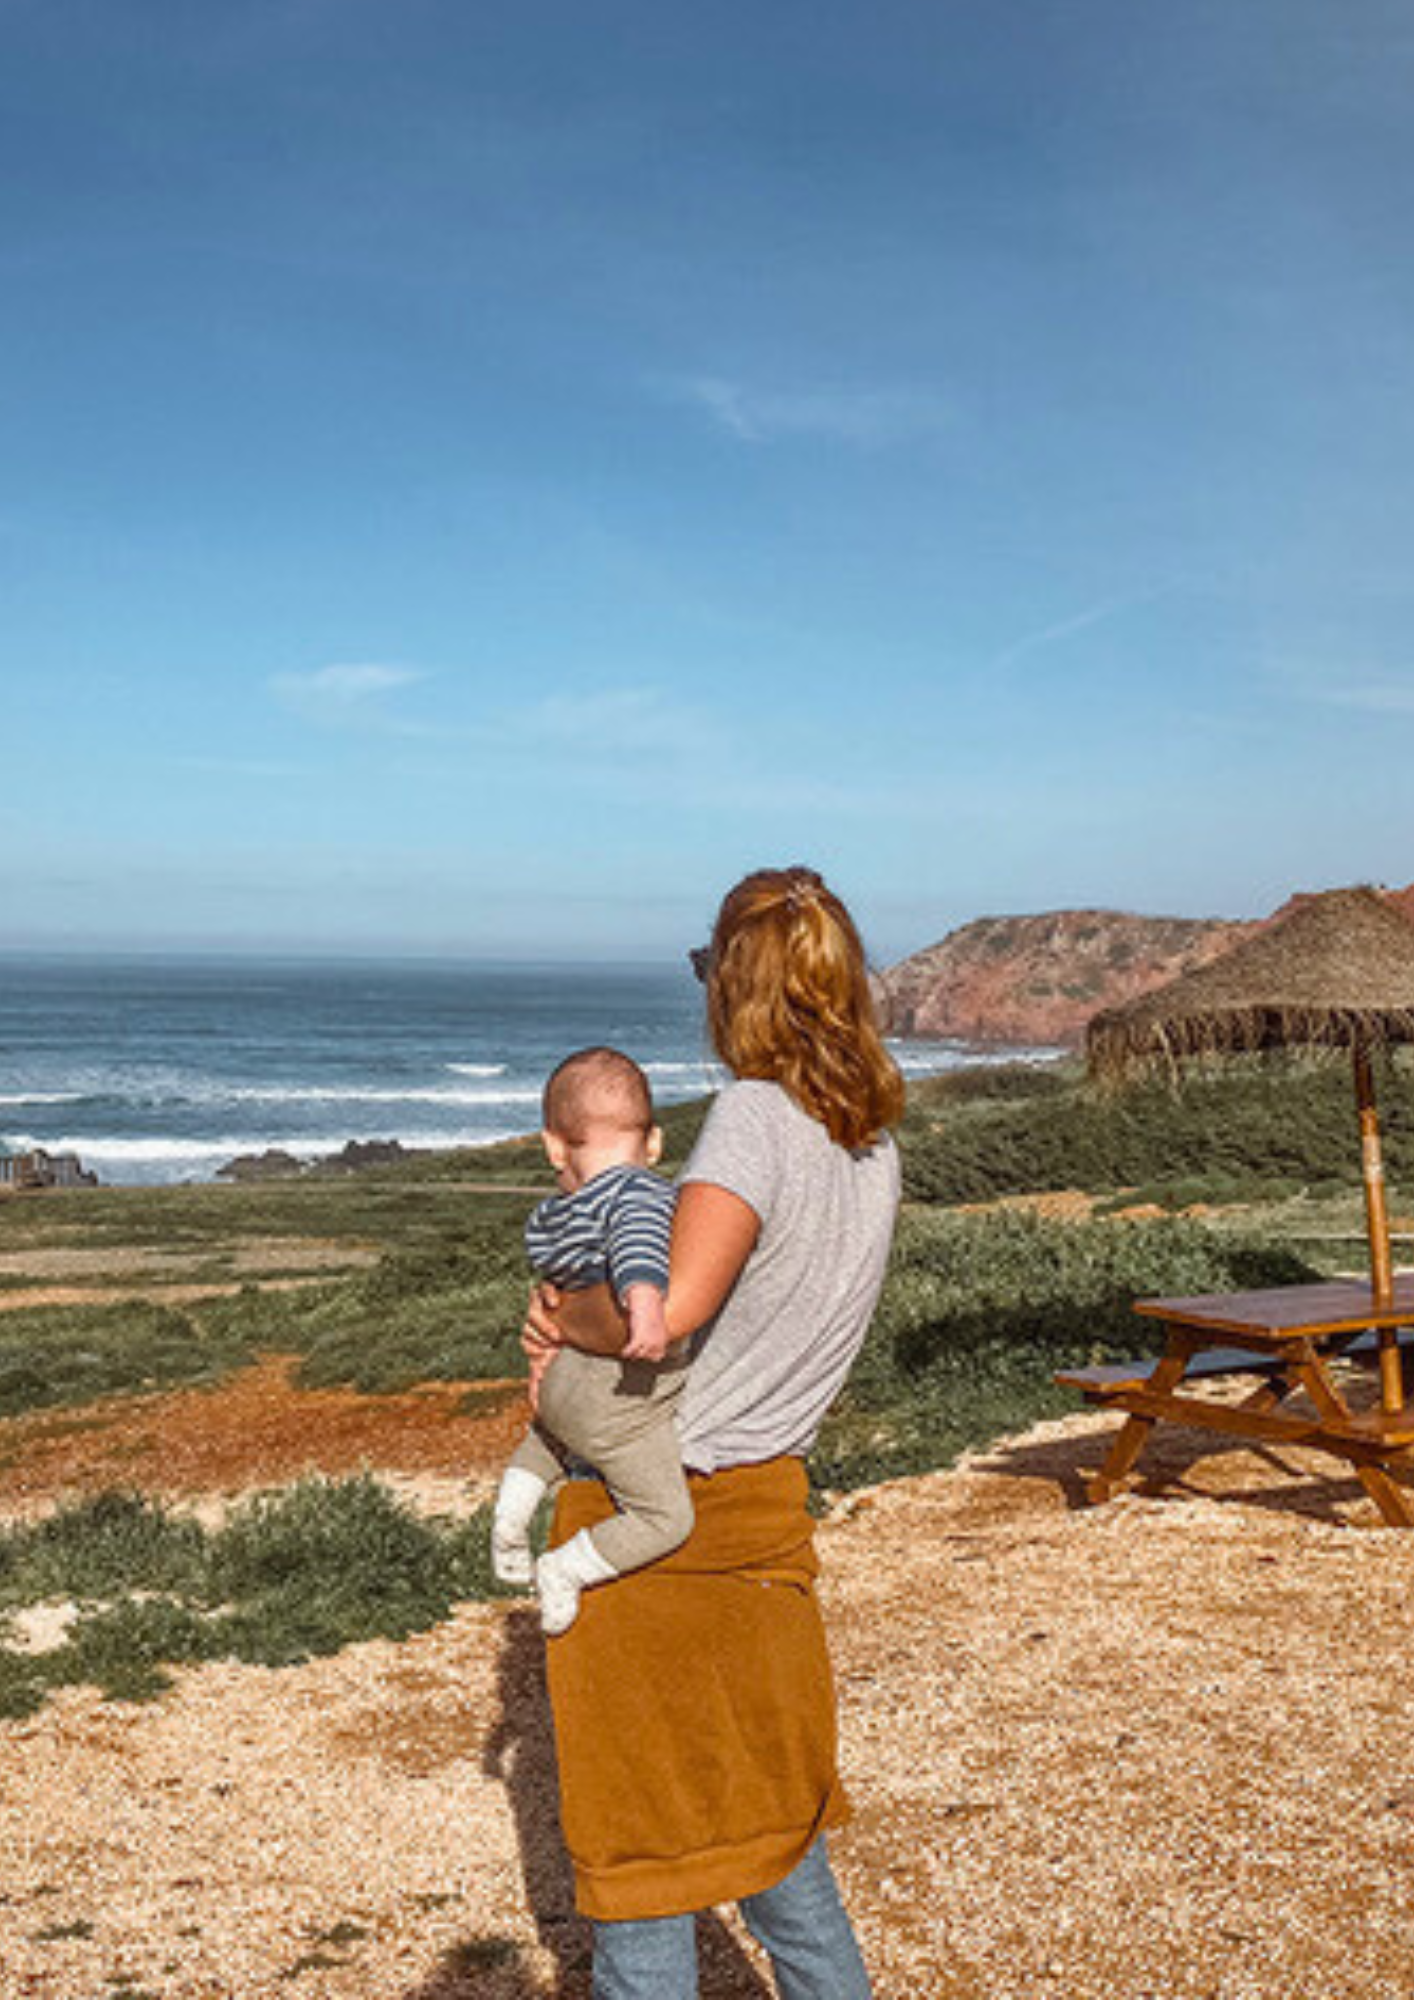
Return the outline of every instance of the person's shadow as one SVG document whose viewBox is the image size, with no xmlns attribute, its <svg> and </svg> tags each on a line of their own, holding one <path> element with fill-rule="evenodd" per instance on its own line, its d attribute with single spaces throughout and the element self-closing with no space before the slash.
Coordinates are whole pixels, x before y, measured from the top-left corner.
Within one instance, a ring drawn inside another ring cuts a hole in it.
<svg viewBox="0 0 1414 2000">
<path fill-rule="evenodd" d="M 499 1670 L 500 1716 L 485 1744 L 482 1770 L 505 1787 L 516 1825 L 525 1901 L 535 1924 L 538 1941 L 554 1965 L 549 1986 L 537 1975 L 514 1939 L 501 1936 L 470 1938 L 450 1948 L 434 1972 L 404 2000 L 590 2000 L 591 1926 L 575 1913 L 572 1870 L 561 1834 L 553 1728 L 545 1682 L 544 1644 L 534 1610 L 516 1608 L 506 1618 Z M 769 2000 L 771 1988 L 749 1961 L 735 1937 L 714 1913 L 699 1919 L 698 1936 L 701 1992 L 711 2000 Z"/>
</svg>

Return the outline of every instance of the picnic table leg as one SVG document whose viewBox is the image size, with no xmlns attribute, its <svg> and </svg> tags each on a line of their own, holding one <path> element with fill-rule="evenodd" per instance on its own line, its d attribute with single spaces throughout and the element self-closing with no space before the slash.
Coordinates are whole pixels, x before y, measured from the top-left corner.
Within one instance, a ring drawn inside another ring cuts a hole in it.
<svg viewBox="0 0 1414 2000">
<path fill-rule="evenodd" d="M 1338 1442 L 1333 1439 L 1328 1447 L 1350 1464 L 1361 1484 L 1372 1499 L 1386 1525 L 1404 1528 L 1414 1527 L 1414 1510 L 1408 1494 L 1383 1467 L 1365 1458 L 1355 1458 L 1340 1450 Z M 1298 1363 L 1295 1372 L 1321 1417 L 1337 1425 L 1349 1422 L 1349 1409 L 1332 1383 L 1319 1357 L 1308 1347 L 1306 1354 Z"/>
<path fill-rule="evenodd" d="M 1401 1528 L 1414 1527 L 1414 1512 L 1408 1492 L 1382 1467 L 1366 1461 L 1351 1461 L 1357 1477 L 1375 1503 L 1386 1525 Z"/>
<path fill-rule="evenodd" d="M 1153 1416 L 1131 1414 L 1117 1433 L 1101 1468 L 1084 1480 L 1087 1498 L 1091 1504 L 1099 1505 L 1111 1499 L 1121 1488 L 1138 1460 L 1156 1421 Z M 1170 1394 L 1184 1377 L 1196 1344 L 1177 1329 L 1170 1328 L 1165 1351 L 1146 1384 L 1149 1393 Z"/>
<path fill-rule="evenodd" d="M 1276 1409 L 1293 1394 L 1299 1385 L 1291 1374 L 1282 1369 L 1237 1405 L 1239 1409 L 1256 1413 L 1266 1413 Z"/>
</svg>

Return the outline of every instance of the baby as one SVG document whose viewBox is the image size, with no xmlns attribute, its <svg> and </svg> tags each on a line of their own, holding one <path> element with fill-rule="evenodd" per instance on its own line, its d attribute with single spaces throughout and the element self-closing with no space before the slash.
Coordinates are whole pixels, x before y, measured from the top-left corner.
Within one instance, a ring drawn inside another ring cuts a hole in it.
<svg viewBox="0 0 1414 2000">
<path fill-rule="evenodd" d="M 688 1368 L 685 1345 L 670 1351 L 664 1308 L 675 1188 L 650 1170 L 662 1152 L 647 1079 L 631 1058 L 599 1046 L 570 1055 L 551 1075 L 544 1090 L 542 1140 L 561 1192 L 538 1205 L 526 1225 L 526 1250 L 540 1275 L 565 1290 L 607 1281 L 628 1318 L 628 1337 L 621 1355 L 601 1356 L 566 1347 L 555 1356 L 540 1385 L 538 1417 L 513 1455 L 500 1484 L 493 1518 L 492 1557 L 495 1574 L 504 1583 L 531 1582 L 530 1523 L 543 1496 L 561 1481 L 569 1457 L 586 1463 L 602 1477 L 619 1511 L 611 1520 L 580 1533 L 533 1565 L 543 1628 L 549 1635 L 566 1631 L 578 1614 L 580 1591 L 665 1556 L 689 1536 L 695 1518 L 678 1450 L 672 1413 Z"/>
</svg>

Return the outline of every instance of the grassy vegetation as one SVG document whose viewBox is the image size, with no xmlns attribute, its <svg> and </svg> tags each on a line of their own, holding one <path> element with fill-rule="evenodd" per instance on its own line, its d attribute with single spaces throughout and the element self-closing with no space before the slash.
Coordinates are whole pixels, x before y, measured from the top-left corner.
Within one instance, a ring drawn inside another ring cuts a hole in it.
<svg viewBox="0 0 1414 2000">
<path fill-rule="evenodd" d="M 0 1716 L 33 1712 L 56 1687 L 91 1682 L 113 1697 L 142 1700 L 164 1689 L 172 1666 L 223 1657 L 281 1667 L 371 1637 L 403 1638 L 446 1617 L 456 1602 L 493 1593 L 489 1562 L 489 1519 L 484 1510 L 463 1523 L 415 1516 L 372 1477 L 336 1482 L 312 1479 L 247 1502 L 215 1531 L 137 1494 L 110 1493 L 72 1505 L 37 1524 L 0 1529 L 0 1619 L 28 1605 L 73 1601 L 80 1611 L 59 1647 L 34 1655 L 0 1643 Z"/>
<path fill-rule="evenodd" d="M 0 1199 L 0 1222 L 5 1250 L 150 1247 L 194 1257 L 222 1257 L 233 1239 L 299 1238 L 343 1241 L 368 1248 L 413 1249 L 453 1241 L 473 1218 L 492 1220 L 524 1215 L 529 1199 L 490 1187 L 482 1194 L 418 1179 L 409 1168 L 387 1173 L 233 1186 L 215 1184 L 157 1187 L 104 1188 Z"/>
<path fill-rule="evenodd" d="M 298 1291 L 266 1291 L 251 1283 L 232 1295 L 175 1306 L 147 1299 L 115 1304 L 32 1307 L 0 1313 L 0 1417 L 88 1402 L 98 1397 L 215 1382 L 265 1351 L 300 1354 L 299 1380 L 310 1386 L 345 1384 L 370 1392 L 396 1390 L 424 1380 L 480 1380 L 516 1372 L 522 1363 L 516 1338 L 527 1288 L 518 1225 L 529 1202 L 520 1197 L 493 1220 L 478 1203 L 421 1219 L 411 1247 L 389 1251 L 375 1266 Z M 164 1191 L 156 1190 L 140 1206 L 148 1225 Z M 364 1197 L 351 1189 L 351 1200 L 360 1207 Z"/>
<path fill-rule="evenodd" d="M 533 1197 L 422 1178 L 425 1163 L 362 1176 L 249 1186 L 84 1191 L 5 1205 L 6 1247 L 139 1246 L 186 1254 L 199 1270 L 228 1269 L 234 1241 L 280 1238 L 341 1242 L 381 1251 L 377 1264 L 294 1291 L 268 1291 L 251 1284 L 230 1296 L 180 1306 L 140 1300 L 109 1306 L 55 1306 L 0 1313 L 0 1416 L 83 1403 L 102 1395 L 212 1382 L 264 1351 L 297 1353 L 304 1383 L 391 1392 L 421 1380 L 479 1380 L 519 1370 L 516 1336 L 526 1281 L 518 1228 Z M 1345 1194 L 1359 1168 L 1347 1082 L 1341 1072 L 1280 1075 L 1256 1070 L 1193 1086 L 1180 1097 L 1154 1089 L 1107 1100 L 1087 1091 L 1072 1069 L 1013 1067 L 967 1070 L 915 1086 L 901 1137 L 907 1191 L 914 1201 L 943 1206 L 1045 1188 L 1080 1187 L 1101 1196 L 1101 1210 L 1148 1199 L 1168 1207 L 1237 1200 L 1279 1203 L 1263 1233 L 1325 1235 L 1312 1192 L 1350 1233 L 1360 1226 Z M 907 1257 L 884 1299 L 883 1325 L 901 1310 L 899 1289 L 933 1283 L 949 1314 L 962 1314 L 969 1294 L 997 1330 L 997 1290 L 1016 1253 L 1012 1239 L 977 1234 L 965 1283 L 953 1259 L 959 1223 L 940 1216 L 942 1227 Z M 1065 1230 L 1066 1257 L 1026 1276 L 1031 1305 L 1092 1298 L 1080 1283 L 1080 1245 L 1114 1240 Z M 1383 1080 L 1393 1173 L 1414 1175 L 1414 1121 L 1406 1070 Z M 434 1156 L 450 1177 L 457 1161 L 491 1161 L 507 1183 L 541 1165 L 538 1145 L 527 1140 L 473 1154 Z M 682 1159 L 704 1114 L 698 1103 L 664 1113 L 670 1159 Z M 1119 1290 L 1164 1289 L 1167 1279 L 1119 1272 Z M 1001 1342 L 1025 1355 L 1024 1330 L 1007 1323 Z M 920 1244 L 917 1222 L 901 1241 Z"/>
<path fill-rule="evenodd" d="M 1359 1183 L 1359 1152 L 1351 1080 L 1345 1068 L 1282 1071 L 1252 1062 L 1188 1084 L 1180 1093 L 1157 1085 L 1110 1096 L 1085 1085 L 1074 1070 L 1029 1070 L 1018 1067 L 960 1073 L 914 1087 L 903 1135 L 906 1189 L 912 1199 L 942 1204 L 973 1203 L 1040 1189 L 1077 1188 L 1098 1194 L 1126 1188 L 1165 1204 L 1283 1199 L 1302 1188 L 1329 1194 Z M 1395 1185 L 1414 1189 L 1414 1095 L 1408 1063 L 1385 1063 L 1379 1080 L 1389 1173 Z"/>
<path fill-rule="evenodd" d="M 1157 1335 L 1131 1313 L 1135 1297 L 1188 1294 L 1303 1281 L 1316 1274 L 1305 1258 L 1292 1248 L 1222 1233 L 1185 1221 L 1124 1224 L 1048 1222 L 1022 1212 L 967 1216 L 913 1212 L 903 1217 L 880 1310 L 850 1382 L 825 1425 L 811 1466 L 819 1486 L 840 1489 L 947 1464 L 962 1450 L 1075 1407 L 1074 1397 L 1053 1387 L 1056 1369 L 1153 1350 Z"/>
<path fill-rule="evenodd" d="M 523 1360 L 517 1339 L 527 1293 L 527 1275 L 518 1227 L 478 1220 L 453 1243 L 388 1254 L 375 1267 L 306 1291 L 261 1294 L 252 1288 L 198 1308 L 199 1317 L 219 1341 L 301 1355 L 297 1379 L 307 1386 L 347 1385 L 369 1393 L 398 1391 L 422 1380 L 488 1380 L 520 1372 Z"/>
<path fill-rule="evenodd" d="M 1359 1257 L 1358 1155 L 1349 1082 L 1342 1071 L 1279 1075 L 1251 1067 L 1173 1094 L 1155 1089 L 1106 1100 L 1085 1089 L 1073 1066 L 966 1070 L 915 1086 L 901 1137 L 908 1206 L 875 1327 L 814 1456 L 816 1485 L 833 1490 L 948 1463 L 960 1450 L 1074 1406 L 1050 1381 L 1057 1367 L 1137 1350 L 1146 1334 L 1129 1309 L 1135 1296 L 1293 1282 Z M 476 1381 L 520 1371 L 517 1331 L 526 1285 L 519 1226 L 534 1196 L 512 1190 L 549 1184 L 536 1142 L 428 1157 L 367 1174 L 237 1186 L 87 1191 L 10 1201 L 2 1209 L 6 1249 L 105 1248 L 157 1247 L 186 1263 L 180 1276 L 231 1276 L 238 1247 L 259 1238 L 287 1243 L 298 1269 L 297 1239 L 376 1251 L 377 1261 L 298 1290 L 242 1290 L 184 1305 L 148 1300 L 0 1312 L 0 1418 L 151 1389 L 213 1382 L 265 1351 L 296 1353 L 304 1382 L 386 1393 L 432 1379 Z M 402 1636 L 444 1617 L 454 1602 L 489 1591 L 485 1525 L 420 1520 L 367 1478 L 338 1484 L 314 1480 L 251 1503 L 214 1531 L 137 1495 L 108 1495 L 65 1509 L 44 1524 L 0 1528 L 0 1713 L 24 1714 L 56 1687 L 86 1680 L 124 1697 L 155 1693 L 179 1663 L 225 1657 L 281 1665 L 373 1635 Z M 1065 1224 L 1014 1211 L 960 1213 L 951 1205 L 1068 1186 L 1098 1197 L 1095 1220 Z M 62 1645 L 30 1655 L 3 1639 L 8 1611 L 68 1599 L 80 1610 Z M 1414 1115 L 1407 1068 L 1381 1079 L 1393 1181 L 1414 1187 Z M 1142 1199 L 1167 1207 L 1242 1202 L 1243 1209 L 1208 1219 L 1113 1223 L 1105 1214 Z M 684 1158 L 704 1113 L 700 1103 L 665 1112 L 670 1166 Z"/>
<path fill-rule="evenodd" d="M 59 1648 L 34 1657 L 0 1643 L 0 1715 L 29 1713 L 56 1687 L 85 1681 L 126 1699 L 160 1693 L 174 1665 L 226 1657 L 280 1666 L 371 1636 L 401 1637 L 438 1621 L 458 1601 L 490 1591 L 485 1517 L 457 1525 L 417 1518 L 371 1478 L 336 1483 L 315 1479 L 245 1504 L 217 1531 L 136 1494 L 109 1494 L 68 1507 L 41 1523 L 0 1530 L 0 1618 L 13 1607 L 74 1599 L 82 1611 Z M 1145 1333 L 1129 1311 L 1134 1296 L 1299 1281 L 1311 1268 L 1293 1251 L 1216 1232 L 1196 1222 L 1059 1224 L 1018 1212 L 965 1216 L 917 1210 L 904 1216 L 880 1313 L 847 1390 L 827 1424 L 811 1467 L 817 1487 L 840 1489 L 946 1463 L 961 1449 L 1070 1406 L 1049 1380 L 1057 1366 L 1132 1350 Z M 314 1375 L 384 1390 L 435 1372 L 462 1378 L 515 1366 L 514 1325 L 524 1283 L 515 1249 L 497 1241 L 435 1259 L 391 1258 L 371 1273 L 278 1300 L 280 1344 L 300 1345 Z M 201 1307 L 192 1339 L 211 1371 L 226 1363 L 240 1342 L 224 1324 L 244 1302 L 233 1299 Z M 125 1308 L 113 1308 L 109 1356 L 120 1357 L 126 1340 L 154 1366 Z"/>
</svg>

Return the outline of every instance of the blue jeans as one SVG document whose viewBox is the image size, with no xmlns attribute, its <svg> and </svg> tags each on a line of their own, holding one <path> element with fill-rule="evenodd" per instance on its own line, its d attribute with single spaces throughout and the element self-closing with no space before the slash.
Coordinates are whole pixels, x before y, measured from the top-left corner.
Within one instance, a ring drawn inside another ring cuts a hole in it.
<svg viewBox="0 0 1414 2000">
<path fill-rule="evenodd" d="M 738 1907 L 746 1926 L 770 1956 L 781 2000 L 869 2000 L 870 1987 L 856 1938 L 841 1901 L 822 1836 L 790 1874 L 774 1887 L 742 1900 Z M 682 1915 L 594 1924 L 593 2000 L 698 2000 L 695 1918 Z"/>
</svg>

